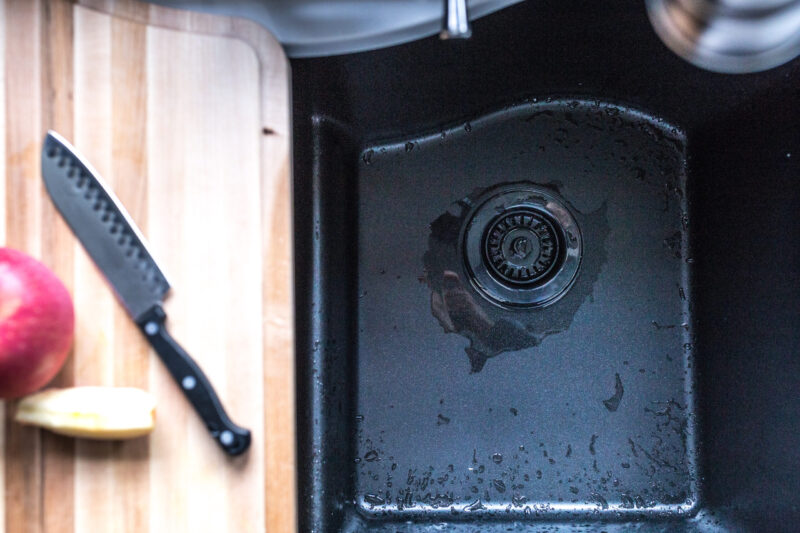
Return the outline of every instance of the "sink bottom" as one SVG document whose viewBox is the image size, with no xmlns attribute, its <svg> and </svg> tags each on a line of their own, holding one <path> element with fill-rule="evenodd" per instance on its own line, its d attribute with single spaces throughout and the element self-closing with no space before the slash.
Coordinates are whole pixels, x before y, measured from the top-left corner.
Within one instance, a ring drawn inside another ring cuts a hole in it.
<svg viewBox="0 0 800 533">
<path fill-rule="evenodd" d="M 355 472 L 354 501 L 358 514 L 366 520 L 551 519 L 665 517 L 691 514 L 698 501 L 694 423 L 690 276 L 692 259 L 686 231 L 690 223 L 686 190 L 686 153 L 684 133 L 659 118 L 604 102 L 566 99 L 524 103 L 431 134 L 366 147 L 357 168 L 358 270 L 355 393 L 352 415 L 357 428 L 351 467 Z M 512 183 L 547 189 L 567 204 L 581 232 L 582 250 L 575 282 L 558 301 L 544 307 L 517 307 L 492 301 L 475 281 L 464 235 L 485 191 Z"/>
</svg>

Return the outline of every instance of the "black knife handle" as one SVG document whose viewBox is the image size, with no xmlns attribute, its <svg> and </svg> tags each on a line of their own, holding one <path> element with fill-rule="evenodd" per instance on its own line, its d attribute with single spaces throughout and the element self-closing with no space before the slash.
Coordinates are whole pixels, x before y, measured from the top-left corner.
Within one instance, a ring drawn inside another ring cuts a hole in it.
<svg viewBox="0 0 800 533">
<path fill-rule="evenodd" d="M 249 448 L 251 440 L 250 431 L 235 424 L 229 418 L 211 384 L 198 365 L 188 354 L 170 335 L 165 327 L 166 313 L 160 305 L 156 305 L 138 318 L 136 322 L 173 377 L 206 425 L 211 434 L 225 452 L 231 455 L 239 455 Z"/>
</svg>

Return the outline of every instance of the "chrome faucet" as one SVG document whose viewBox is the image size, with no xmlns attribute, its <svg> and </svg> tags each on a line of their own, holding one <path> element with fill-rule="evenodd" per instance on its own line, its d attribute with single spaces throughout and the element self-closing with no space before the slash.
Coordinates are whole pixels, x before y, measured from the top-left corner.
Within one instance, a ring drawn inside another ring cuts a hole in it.
<svg viewBox="0 0 800 533">
<path fill-rule="evenodd" d="M 467 0 L 444 0 L 444 9 L 443 28 L 439 35 L 441 39 L 465 39 L 471 37 L 471 27 L 468 15 Z"/>
<path fill-rule="evenodd" d="M 800 55 L 800 0 L 646 0 L 648 14 L 656 32 L 665 44 L 674 52 L 699 67 L 714 71 L 728 73 L 742 73 L 762 71 L 783 64 Z"/>
</svg>

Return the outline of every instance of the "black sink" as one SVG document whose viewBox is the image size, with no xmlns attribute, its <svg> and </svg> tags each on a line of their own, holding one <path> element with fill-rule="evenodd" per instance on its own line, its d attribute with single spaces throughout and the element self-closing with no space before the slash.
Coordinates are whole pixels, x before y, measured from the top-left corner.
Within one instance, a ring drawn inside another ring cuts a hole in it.
<svg viewBox="0 0 800 533">
<path fill-rule="evenodd" d="M 800 514 L 800 92 L 800 60 L 758 75 L 732 76 L 703 72 L 672 55 L 654 35 L 641 0 L 606 2 L 539 0 L 517 5 L 475 22 L 471 40 L 444 42 L 434 38 L 374 52 L 293 62 L 300 531 L 795 531 Z"/>
</svg>

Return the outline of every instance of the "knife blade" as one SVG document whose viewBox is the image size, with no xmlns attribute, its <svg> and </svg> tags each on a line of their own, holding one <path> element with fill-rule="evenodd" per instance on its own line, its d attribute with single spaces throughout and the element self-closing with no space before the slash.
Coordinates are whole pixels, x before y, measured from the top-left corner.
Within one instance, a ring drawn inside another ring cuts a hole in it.
<svg viewBox="0 0 800 533">
<path fill-rule="evenodd" d="M 250 431 L 233 423 L 226 413 L 210 382 L 197 364 L 169 334 L 166 327 L 166 315 L 161 304 L 171 288 L 169 282 L 148 248 L 146 241 L 121 203 L 92 166 L 73 146 L 56 132 L 49 131 L 44 140 L 41 159 L 42 174 L 46 189 L 54 204 L 96 265 L 112 287 L 117 297 L 162 360 L 217 442 L 228 454 L 237 455 L 248 449 L 251 439 Z"/>
<path fill-rule="evenodd" d="M 45 138 L 42 159 L 42 173 L 48 193 L 71 229 L 109 282 L 131 317 L 136 321 L 147 311 L 163 301 L 170 288 L 170 284 L 149 251 L 145 240 L 127 212 L 110 188 L 106 186 L 99 174 L 68 142 L 55 132 L 49 132 Z"/>
</svg>

